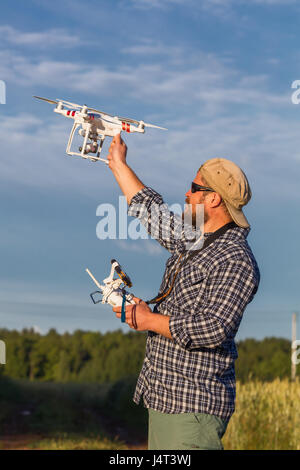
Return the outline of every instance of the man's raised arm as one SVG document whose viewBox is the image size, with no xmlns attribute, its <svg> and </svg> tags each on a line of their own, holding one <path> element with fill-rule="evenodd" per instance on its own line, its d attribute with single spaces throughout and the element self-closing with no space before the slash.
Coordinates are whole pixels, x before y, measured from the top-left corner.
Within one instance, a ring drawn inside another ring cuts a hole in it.
<svg viewBox="0 0 300 470">
<path fill-rule="evenodd" d="M 109 154 L 107 158 L 109 162 L 109 168 L 113 171 L 114 176 L 127 200 L 127 203 L 130 204 L 131 200 L 135 194 L 145 187 L 143 183 L 139 179 L 130 167 L 128 166 L 126 161 L 127 147 L 122 139 L 120 134 L 117 134 L 113 139 L 110 146 L 109 150 Z"/>
<path fill-rule="evenodd" d="M 128 215 L 138 218 L 149 234 L 171 253 L 177 250 L 181 251 L 187 248 L 196 241 L 201 242 L 201 230 L 196 231 L 191 223 L 185 221 L 182 216 L 171 211 L 160 195 L 151 188 L 144 185 L 133 171 L 127 164 L 126 159 L 127 147 L 121 138 L 119 133 L 112 140 L 107 158 L 109 162 L 109 167 L 112 171 L 114 176 L 127 200 L 129 206 Z"/>
</svg>

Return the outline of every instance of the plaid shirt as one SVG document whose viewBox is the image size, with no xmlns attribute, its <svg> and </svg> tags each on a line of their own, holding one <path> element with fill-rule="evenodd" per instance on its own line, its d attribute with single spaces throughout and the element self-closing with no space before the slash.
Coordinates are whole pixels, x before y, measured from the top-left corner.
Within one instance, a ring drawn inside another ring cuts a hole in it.
<svg viewBox="0 0 300 470">
<path fill-rule="evenodd" d="M 169 327 L 173 340 L 158 334 L 148 333 L 144 362 L 138 379 L 133 399 L 137 405 L 142 395 L 146 407 L 165 413 L 203 413 L 215 415 L 227 421 L 234 411 L 235 401 L 235 372 L 234 363 L 237 357 L 237 352 L 234 340 L 245 308 L 252 299 L 257 290 L 260 276 L 257 264 L 246 239 L 250 229 L 245 229 L 237 226 L 228 230 L 180 268 L 171 294 L 157 305 L 155 311 L 161 314 L 170 316 Z M 166 215 L 170 215 L 173 228 L 176 215 L 169 211 L 161 196 L 149 187 L 145 187 L 133 197 L 127 215 L 136 216 L 161 245 L 171 252 L 171 257 L 167 260 L 165 272 L 159 291 L 160 294 L 169 286 L 176 268 L 176 261 L 183 252 L 183 261 L 191 252 L 186 250 L 186 241 L 184 235 L 181 239 L 175 238 L 172 229 L 167 237 L 162 237 L 167 219 Z M 158 206 L 159 210 L 151 211 L 152 206 Z"/>
</svg>

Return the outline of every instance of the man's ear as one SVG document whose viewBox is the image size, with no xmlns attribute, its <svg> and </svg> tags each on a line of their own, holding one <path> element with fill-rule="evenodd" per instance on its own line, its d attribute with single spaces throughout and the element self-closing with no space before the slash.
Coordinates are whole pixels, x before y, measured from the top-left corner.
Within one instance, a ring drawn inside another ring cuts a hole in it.
<svg viewBox="0 0 300 470">
<path fill-rule="evenodd" d="M 220 206 L 222 202 L 222 198 L 219 193 L 214 192 L 211 194 L 211 198 L 210 203 L 211 207 L 216 207 Z"/>
</svg>

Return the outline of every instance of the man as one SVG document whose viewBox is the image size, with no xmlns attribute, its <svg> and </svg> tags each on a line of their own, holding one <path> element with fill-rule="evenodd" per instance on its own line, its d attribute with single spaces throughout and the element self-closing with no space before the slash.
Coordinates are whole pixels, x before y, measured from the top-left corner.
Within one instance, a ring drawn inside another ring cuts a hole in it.
<svg viewBox="0 0 300 470">
<path fill-rule="evenodd" d="M 149 411 L 148 449 L 223 449 L 221 440 L 234 409 L 235 397 L 235 372 L 234 365 L 237 355 L 234 339 L 246 306 L 253 298 L 259 283 L 259 270 L 246 238 L 251 228 L 241 209 L 251 199 L 251 191 L 246 177 L 240 168 L 229 160 L 216 158 L 207 161 L 199 169 L 185 197 L 192 210 L 194 224 L 199 204 L 204 205 L 204 244 L 201 250 L 189 249 L 184 236 L 180 239 L 175 229 L 175 217 L 166 207 L 160 195 L 142 183 L 126 162 L 127 147 L 118 134 L 112 141 L 108 154 L 109 165 L 129 205 L 129 215 L 136 215 L 152 235 L 155 227 L 158 241 L 172 253 L 166 264 L 166 269 L 153 313 L 147 303 L 135 297 L 136 305 L 126 307 L 126 321 L 130 327 L 140 331 L 148 331 L 145 357 L 133 399 L 137 404 L 143 395 L 144 404 Z M 170 229 L 166 237 L 161 236 L 169 214 Z M 121 317 L 121 308 L 114 308 L 117 317 Z"/>
</svg>

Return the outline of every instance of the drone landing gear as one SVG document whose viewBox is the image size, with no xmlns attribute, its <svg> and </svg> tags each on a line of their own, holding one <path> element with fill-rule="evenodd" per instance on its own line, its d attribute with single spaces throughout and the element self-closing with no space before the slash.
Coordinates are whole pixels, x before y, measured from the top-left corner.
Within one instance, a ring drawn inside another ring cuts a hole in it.
<svg viewBox="0 0 300 470">
<path fill-rule="evenodd" d="M 105 138 L 105 136 L 101 136 L 98 146 L 97 151 L 97 160 L 96 159 L 92 161 L 95 161 L 99 160 L 103 161 L 108 164 L 108 160 L 100 158 L 100 155 L 102 148 Z"/>
<path fill-rule="evenodd" d="M 75 132 L 82 124 L 74 122 L 73 126 L 71 130 L 66 150 L 67 155 L 73 155 L 80 156 L 85 159 L 88 159 L 94 162 L 99 161 L 103 161 L 107 164 L 109 163 L 108 160 L 101 158 L 100 155 L 105 138 L 105 136 L 101 136 L 99 137 L 92 134 L 91 131 L 92 126 L 88 125 L 86 129 L 80 129 L 78 133 L 84 137 L 83 145 L 79 149 L 80 153 L 78 152 L 71 151 L 72 144 Z M 96 156 L 91 156 L 87 154 L 91 153 L 89 152 L 96 153 Z M 90 140 L 90 142 L 87 141 Z"/>
</svg>

